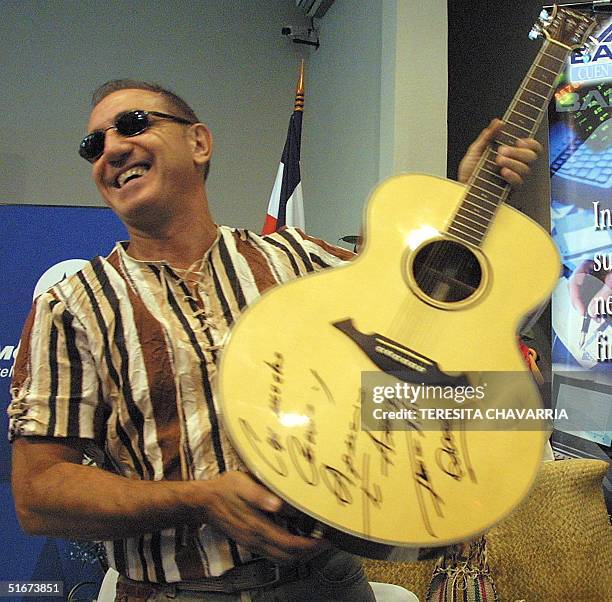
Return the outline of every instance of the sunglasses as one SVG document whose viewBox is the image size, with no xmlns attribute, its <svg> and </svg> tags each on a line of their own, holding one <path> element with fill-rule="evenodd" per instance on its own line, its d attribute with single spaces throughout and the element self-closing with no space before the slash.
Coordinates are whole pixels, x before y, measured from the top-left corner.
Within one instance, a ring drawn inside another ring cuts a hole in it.
<svg viewBox="0 0 612 602">
<path fill-rule="evenodd" d="M 152 124 L 150 117 L 152 115 L 156 117 L 169 120 L 183 124 L 192 125 L 194 122 L 172 115 L 154 111 L 136 110 L 132 110 L 121 113 L 116 117 L 113 125 L 102 130 L 98 130 L 91 133 L 84 137 L 79 146 L 79 155 L 89 162 L 94 163 L 102 154 L 104 150 L 105 138 L 106 130 L 115 129 L 121 136 L 130 137 L 140 134 L 148 129 Z"/>
</svg>

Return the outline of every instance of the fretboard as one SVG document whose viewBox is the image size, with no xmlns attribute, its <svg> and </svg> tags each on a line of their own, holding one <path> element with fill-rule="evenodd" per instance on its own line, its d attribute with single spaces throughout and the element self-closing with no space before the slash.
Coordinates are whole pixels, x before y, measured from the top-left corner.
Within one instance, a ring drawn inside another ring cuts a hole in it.
<svg viewBox="0 0 612 602">
<path fill-rule="evenodd" d="M 482 156 L 467 185 L 466 192 L 459 207 L 451 221 L 447 231 L 449 235 L 464 242 L 479 246 L 483 241 L 501 203 L 506 200 L 510 192 L 510 186 L 499 174 L 500 169 L 495 162 L 499 145 L 513 146 L 519 138 L 532 137 L 538 128 L 545 113 L 554 90 L 555 81 L 564 68 L 569 49 L 550 40 L 546 40 L 503 118 L 504 124 Z"/>
</svg>

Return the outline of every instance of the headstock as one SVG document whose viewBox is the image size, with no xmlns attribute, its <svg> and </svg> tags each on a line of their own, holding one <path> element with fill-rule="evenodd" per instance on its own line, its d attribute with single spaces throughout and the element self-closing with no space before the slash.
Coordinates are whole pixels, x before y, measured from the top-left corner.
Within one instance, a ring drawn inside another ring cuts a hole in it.
<svg viewBox="0 0 612 602">
<path fill-rule="evenodd" d="M 551 15 L 544 9 L 540 14 L 539 20 L 534 26 L 530 34 L 530 38 L 539 37 L 543 34 L 549 40 L 557 43 L 570 49 L 576 49 L 582 47 L 587 43 L 590 34 L 597 24 L 595 20 L 588 15 L 568 8 L 555 6 Z"/>
</svg>

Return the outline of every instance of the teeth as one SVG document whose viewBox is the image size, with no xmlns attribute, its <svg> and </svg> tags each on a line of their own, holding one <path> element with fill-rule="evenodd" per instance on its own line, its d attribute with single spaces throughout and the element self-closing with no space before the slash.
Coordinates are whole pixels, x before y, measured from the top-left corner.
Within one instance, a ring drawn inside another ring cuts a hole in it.
<svg viewBox="0 0 612 602">
<path fill-rule="evenodd" d="M 135 166 L 122 173 L 117 179 L 117 185 L 120 189 L 127 181 L 127 180 L 133 177 L 139 177 L 143 175 L 147 172 L 149 168 L 144 166 Z"/>
</svg>

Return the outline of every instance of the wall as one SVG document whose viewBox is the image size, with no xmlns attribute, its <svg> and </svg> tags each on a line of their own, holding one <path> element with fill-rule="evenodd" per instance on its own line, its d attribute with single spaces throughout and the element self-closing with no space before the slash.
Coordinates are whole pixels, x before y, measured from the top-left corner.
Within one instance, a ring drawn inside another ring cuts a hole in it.
<svg viewBox="0 0 612 602">
<path fill-rule="evenodd" d="M 378 176 L 378 152 L 380 121 L 381 25 L 382 19 L 381 2 L 361 2 L 353 0 L 337 0 L 321 22 L 321 48 L 309 57 L 306 101 L 304 114 L 302 163 L 306 222 L 308 231 L 332 242 L 345 235 L 358 233 L 362 206 Z"/>
<path fill-rule="evenodd" d="M 292 107 L 299 52 L 280 32 L 284 25 L 303 21 L 291 0 L 245 0 L 169 1 L 144 3 L 119 0 L 115 2 L 4 0 L 0 25 L 0 53 L 3 58 L 3 84 L 0 88 L 2 112 L 2 134 L 0 138 L 0 203 L 101 204 L 85 163 L 77 154 L 77 146 L 85 131 L 90 93 L 97 85 L 111 78 L 129 77 L 157 81 L 173 89 L 191 103 L 201 119 L 209 124 L 216 139 L 209 186 L 212 209 L 218 222 L 260 228 L 276 171 Z"/>
<path fill-rule="evenodd" d="M 337 0 L 321 22 L 321 48 L 310 56 L 304 121 L 302 162 L 306 220 L 308 231 L 332 242 L 346 234 L 356 234 L 360 231 L 363 206 L 374 186 L 384 177 L 402 171 L 422 171 L 444 175 L 446 166 L 446 1 L 435 0 L 425 3 L 408 0 L 383 0 L 368 2 L 353 0 Z"/>
<path fill-rule="evenodd" d="M 447 9 L 445 0 L 434 0 L 424 3 L 407 0 L 388 0 L 383 3 L 383 42 L 381 104 L 381 139 L 380 178 L 403 172 L 420 172 L 444 177 L 446 172 L 447 120 Z"/>
</svg>

